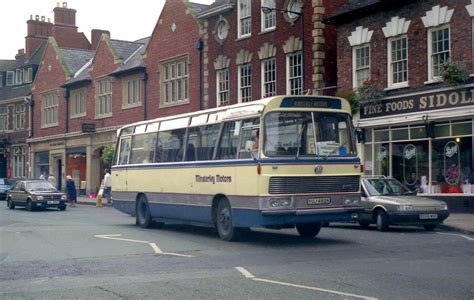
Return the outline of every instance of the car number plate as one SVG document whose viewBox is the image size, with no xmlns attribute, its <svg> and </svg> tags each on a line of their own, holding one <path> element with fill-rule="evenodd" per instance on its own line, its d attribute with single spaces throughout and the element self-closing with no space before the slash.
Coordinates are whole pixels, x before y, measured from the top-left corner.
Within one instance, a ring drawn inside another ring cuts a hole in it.
<svg viewBox="0 0 474 300">
<path fill-rule="evenodd" d="M 419 217 L 421 219 L 436 219 L 438 218 L 438 214 L 420 214 Z"/>
<path fill-rule="evenodd" d="M 47 201 L 47 204 L 59 204 L 59 201 Z"/>
<path fill-rule="evenodd" d="M 307 205 L 314 205 L 329 204 L 331 203 L 331 199 L 329 197 L 325 197 L 323 198 L 308 198 L 307 201 Z"/>
</svg>

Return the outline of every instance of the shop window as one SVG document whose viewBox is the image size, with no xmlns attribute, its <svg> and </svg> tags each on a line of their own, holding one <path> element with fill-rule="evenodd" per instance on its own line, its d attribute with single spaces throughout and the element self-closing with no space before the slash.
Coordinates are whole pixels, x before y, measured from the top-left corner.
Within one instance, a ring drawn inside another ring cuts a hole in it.
<svg viewBox="0 0 474 300">
<path fill-rule="evenodd" d="M 374 132 L 374 141 L 377 142 L 388 141 L 389 139 L 389 129 L 375 129 Z"/>
<path fill-rule="evenodd" d="M 365 159 L 363 163 L 364 167 L 364 175 L 371 175 L 372 173 L 373 168 L 374 164 L 372 160 L 372 144 L 365 144 L 364 147 L 364 155 Z"/>
<path fill-rule="evenodd" d="M 393 166 L 400 166 L 398 167 L 394 167 L 392 171 L 394 177 L 406 185 L 411 191 L 421 191 L 428 187 L 429 171 L 429 163 L 428 159 L 429 155 L 429 145 L 428 141 L 408 141 L 410 142 L 399 143 L 395 143 L 391 146 L 393 151 L 392 160 Z"/>
<path fill-rule="evenodd" d="M 458 123 L 452 123 L 452 135 L 457 136 L 467 135 L 471 135 L 472 133 L 472 122 L 470 121 L 466 122 Z"/>
<path fill-rule="evenodd" d="M 439 137 L 446 137 L 450 136 L 449 125 L 450 124 L 436 124 L 434 130 L 434 136 L 438 138 Z"/>
<path fill-rule="evenodd" d="M 380 175 L 389 176 L 390 174 L 390 155 L 389 151 L 390 147 L 388 143 L 386 144 L 375 144 L 374 150 L 375 152 L 375 159 L 374 163 L 373 168 L 374 175 Z"/>
<path fill-rule="evenodd" d="M 372 129 L 365 129 L 364 134 L 365 142 L 368 143 L 373 141 L 373 133 Z"/>
<path fill-rule="evenodd" d="M 392 131 L 392 140 L 407 140 L 409 139 L 408 134 L 408 128 L 406 127 L 404 128 L 393 128 Z"/>
<path fill-rule="evenodd" d="M 412 126 L 414 127 L 410 127 L 410 138 L 413 139 L 424 139 L 426 138 L 426 134 L 425 127 L 423 126 Z"/>
</svg>

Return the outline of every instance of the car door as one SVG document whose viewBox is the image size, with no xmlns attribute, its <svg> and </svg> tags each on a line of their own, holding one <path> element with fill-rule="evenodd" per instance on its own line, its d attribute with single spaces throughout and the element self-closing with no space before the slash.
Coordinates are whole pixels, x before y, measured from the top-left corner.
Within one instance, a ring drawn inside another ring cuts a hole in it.
<svg viewBox="0 0 474 300">
<path fill-rule="evenodd" d="M 18 181 L 11 190 L 10 193 L 10 197 L 14 204 L 17 205 L 22 205 L 21 195 L 22 193 L 25 194 L 21 190 L 22 181 Z"/>
</svg>

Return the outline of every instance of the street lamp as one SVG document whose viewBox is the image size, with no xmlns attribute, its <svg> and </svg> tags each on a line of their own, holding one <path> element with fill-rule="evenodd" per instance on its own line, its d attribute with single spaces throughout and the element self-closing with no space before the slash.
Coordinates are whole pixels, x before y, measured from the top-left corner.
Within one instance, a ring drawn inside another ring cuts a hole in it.
<svg viewBox="0 0 474 300">
<path fill-rule="evenodd" d="M 267 14 L 273 11 L 277 11 L 294 14 L 300 16 L 301 18 L 301 24 L 300 29 L 302 50 L 301 63 L 302 67 L 301 68 L 302 75 L 301 73 L 302 81 L 302 94 L 305 90 L 305 77 L 304 66 L 305 68 L 304 61 L 304 50 L 305 46 L 304 37 L 304 13 L 303 6 L 300 12 L 293 11 L 275 8 L 264 6 L 262 6 L 261 9 L 263 13 Z"/>
</svg>

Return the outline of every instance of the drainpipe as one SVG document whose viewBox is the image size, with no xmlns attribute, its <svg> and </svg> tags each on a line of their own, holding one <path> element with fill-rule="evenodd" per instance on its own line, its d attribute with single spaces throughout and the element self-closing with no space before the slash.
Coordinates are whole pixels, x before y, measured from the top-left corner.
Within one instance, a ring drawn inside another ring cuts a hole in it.
<svg viewBox="0 0 474 300">
<path fill-rule="evenodd" d="M 147 120 L 148 116 L 147 115 L 147 85 L 148 75 L 145 70 L 145 72 L 141 74 L 140 79 L 143 80 L 144 89 L 143 102 L 144 113 L 143 116 L 144 120 Z"/>
<path fill-rule="evenodd" d="M 68 133 L 69 129 L 69 108 L 70 110 L 69 102 L 70 94 L 68 89 L 66 87 L 63 94 L 65 99 L 66 105 L 66 114 L 65 129 L 65 133 Z"/>
<path fill-rule="evenodd" d="M 198 49 L 199 55 L 199 109 L 202 110 L 204 109 L 204 102 L 203 95 L 204 90 L 203 83 L 204 85 L 203 72 L 203 54 L 204 44 L 202 39 L 201 38 L 197 41 L 196 46 L 197 51 Z"/>
<path fill-rule="evenodd" d="M 30 127 L 29 134 L 29 138 L 32 138 L 34 134 L 34 102 L 33 95 L 31 95 L 29 101 L 28 100 L 29 108 L 29 123 Z"/>
</svg>

